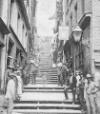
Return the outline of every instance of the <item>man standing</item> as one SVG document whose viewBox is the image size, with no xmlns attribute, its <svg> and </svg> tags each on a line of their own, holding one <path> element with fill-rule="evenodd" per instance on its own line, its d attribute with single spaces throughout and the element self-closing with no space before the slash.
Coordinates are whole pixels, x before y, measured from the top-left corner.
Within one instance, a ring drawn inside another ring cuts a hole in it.
<svg viewBox="0 0 100 114">
<path fill-rule="evenodd" d="M 70 82 L 70 86 L 72 90 L 73 99 L 73 103 L 75 103 L 76 97 L 75 99 L 76 93 L 76 86 L 77 80 L 76 79 L 76 75 L 72 74 Z"/>
<path fill-rule="evenodd" d="M 87 74 L 87 85 L 85 86 L 86 88 L 86 92 L 87 96 L 85 97 L 86 99 L 87 110 L 88 112 L 86 113 L 91 114 L 96 114 L 96 104 L 95 100 L 96 96 L 96 91 L 95 84 L 93 80 L 93 77 L 89 74 Z"/>
<path fill-rule="evenodd" d="M 58 81 L 58 85 L 62 85 L 61 75 L 62 63 L 60 63 L 57 65 L 57 69 Z"/>
<path fill-rule="evenodd" d="M 63 84 L 67 84 L 68 82 L 68 77 L 69 79 L 68 74 L 68 69 L 66 64 L 64 63 L 63 62 L 61 73 L 62 71 L 63 83 Z"/>
</svg>

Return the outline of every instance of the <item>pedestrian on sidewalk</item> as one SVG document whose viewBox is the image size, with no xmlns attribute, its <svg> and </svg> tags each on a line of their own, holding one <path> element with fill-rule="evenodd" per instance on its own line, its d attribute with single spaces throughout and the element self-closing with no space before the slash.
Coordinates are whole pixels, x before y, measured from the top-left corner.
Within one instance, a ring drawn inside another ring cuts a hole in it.
<svg viewBox="0 0 100 114">
<path fill-rule="evenodd" d="M 13 107 L 14 103 L 13 103 L 16 98 L 16 93 L 17 85 L 16 81 L 17 83 L 16 78 L 16 74 L 12 73 L 9 74 L 9 79 L 7 84 L 7 88 L 5 97 L 8 101 L 8 105 L 9 103 L 7 110 L 7 114 L 12 114 Z"/>
</svg>

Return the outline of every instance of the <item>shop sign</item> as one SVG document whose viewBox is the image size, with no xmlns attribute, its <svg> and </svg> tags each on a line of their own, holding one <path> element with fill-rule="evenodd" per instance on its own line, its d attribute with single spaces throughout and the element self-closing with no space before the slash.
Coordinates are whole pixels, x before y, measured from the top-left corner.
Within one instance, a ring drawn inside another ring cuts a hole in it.
<svg viewBox="0 0 100 114">
<path fill-rule="evenodd" d="M 59 38 L 58 36 L 59 40 L 68 40 L 69 38 L 69 27 L 67 26 L 60 26 L 59 29 Z"/>
</svg>

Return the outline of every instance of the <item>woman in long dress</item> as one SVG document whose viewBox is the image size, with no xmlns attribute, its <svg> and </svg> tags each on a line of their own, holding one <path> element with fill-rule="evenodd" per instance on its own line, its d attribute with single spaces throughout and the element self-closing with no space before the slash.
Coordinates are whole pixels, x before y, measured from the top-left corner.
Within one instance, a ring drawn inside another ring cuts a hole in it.
<svg viewBox="0 0 100 114">
<path fill-rule="evenodd" d="M 11 73 L 9 76 L 10 79 L 9 80 L 7 84 L 7 88 L 5 98 L 8 100 L 9 104 L 7 111 L 7 114 L 12 114 L 12 111 L 14 106 L 12 105 L 14 105 L 13 101 L 15 100 L 16 96 L 16 77 L 14 73 Z"/>
</svg>

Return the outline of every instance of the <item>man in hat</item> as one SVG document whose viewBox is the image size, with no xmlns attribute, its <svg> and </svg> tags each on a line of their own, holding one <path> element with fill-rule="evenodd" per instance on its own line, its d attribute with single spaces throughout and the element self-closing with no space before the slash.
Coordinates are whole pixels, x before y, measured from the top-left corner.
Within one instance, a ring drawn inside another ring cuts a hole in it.
<svg viewBox="0 0 100 114">
<path fill-rule="evenodd" d="M 10 73 L 9 75 L 9 79 L 7 84 L 7 88 L 5 97 L 8 101 L 9 103 L 8 110 L 8 114 L 11 114 L 13 109 L 13 101 L 15 100 L 16 96 L 16 75 L 14 73 Z"/>
<path fill-rule="evenodd" d="M 96 102 L 97 110 L 97 114 L 100 114 L 100 73 L 98 72 L 96 72 L 95 74 L 95 78 L 94 82 L 95 80 L 96 92 L 96 100 L 95 98 Z"/>
<path fill-rule="evenodd" d="M 90 74 L 87 74 L 86 79 L 87 77 L 87 83 L 85 84 L 86 96 L 85 96 L 87 108 L 88 114 L 96 114 L 96 106 L 95 102 L 96 92 L 95 84 L 93 78 L 94 77 Z"/>
</svg>

